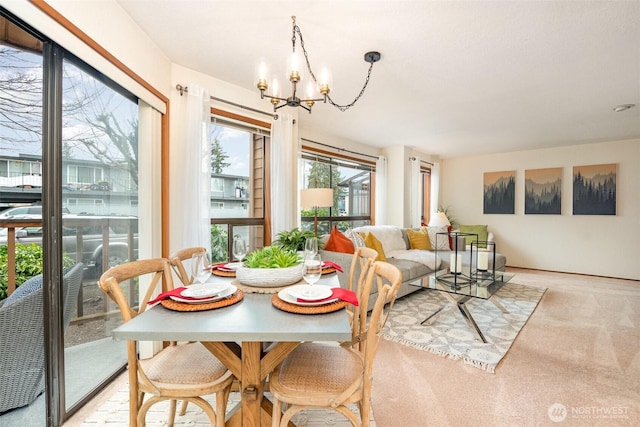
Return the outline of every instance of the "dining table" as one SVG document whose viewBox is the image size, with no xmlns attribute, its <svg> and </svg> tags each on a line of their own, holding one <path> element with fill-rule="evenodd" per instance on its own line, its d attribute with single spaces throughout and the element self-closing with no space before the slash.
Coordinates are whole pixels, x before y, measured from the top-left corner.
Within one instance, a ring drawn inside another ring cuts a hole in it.
<svg viewBox="0 0 640 427">
<path fill-rule="evenodd" d="M 235 304 L 220 308 L 198 311 L 177 311 L 166 308 L 160 304 L 155 305 L 113 330 L 114 339 L 132 341 L 199 341 L 226 366 L 239 381 L 240 406 L 227 412 L 226 426 L 271 426 L 272 402 L 264 396 L 265 380 L 275 367 L 302 342 L 313 341 L 346 342 L 350 340 L 352 333 L 348 315 L 345 309 L 319 314 L 303 314 L 281 310 L 272 303 L 273 293 L 250 292 L 244 287 L 244 297 Z M 337 275 L 333 273 L 323 276 L 314 286 L 340 287 Z M 209 281 L 236 283 L 234 278 L 213 276 Z"/>
</svg>

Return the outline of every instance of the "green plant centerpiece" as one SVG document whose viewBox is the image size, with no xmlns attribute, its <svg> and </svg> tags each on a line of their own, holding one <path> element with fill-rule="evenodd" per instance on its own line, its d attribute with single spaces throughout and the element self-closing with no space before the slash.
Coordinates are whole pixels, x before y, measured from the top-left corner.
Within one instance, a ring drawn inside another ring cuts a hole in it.
<svg viewBox="0 0 640 427">
<path fill-rule="evenodd" d="M 299 282 L 303 276 L 303 268 L 302 259 L 296 251 L 277 246 L 269 246 L 261 249 L 255 250 L 248 254 L 242 266 L 237 269 L 236 274 L 237 280 L 242 284 L 255 287 L 278 287 L 285 286 Z"/>
<path fill-rule="evenodd" d="M 313 238 L 317 237 L 313 231 L 309 230 L 302 230 L 295 228 L 289 231 L 282 231 L 277 234 L 274 244 L 276 246 L 296 252 L 297 251 L 304 251 L 305 247 L 305 243 L 308 238 Z"/>
</svg>

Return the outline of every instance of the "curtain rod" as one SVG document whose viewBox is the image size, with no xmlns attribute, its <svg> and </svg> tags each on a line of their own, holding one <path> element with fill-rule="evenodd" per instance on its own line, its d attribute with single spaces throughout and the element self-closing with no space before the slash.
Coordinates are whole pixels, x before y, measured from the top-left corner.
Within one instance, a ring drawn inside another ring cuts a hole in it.
<svg viewBox="0 0 640 427">
<path fill-rule="evenodd" d="M 305 138 L 301 138 L 302 141 L 304 141 L 335 149 L 339 151 L 346 152 L 357 155 L 371 158 L 378 159 L 378 156 L 375 156 L 367 154 L 357 152 L 338 147 L 323 143 L 311 140 Z"/>
<path fill-rule="evenodd" d="M 420 161 L 421 163 L 425 163 L 430 165 L 432 166 L 435 164 L 427 161 L 421 160 Z M 415 157 L 409 157 L 409 160 L 413 160 L 411 161 L 418 159 Z"/>
<path fill-rule="evenodd" d="M 271 113 L 249 107 L 230 101 L 219 98 L 218 97 L 210 96 L 210 100 L 218 101 L 230 105 L 243 109 L 247 110 L 272 117 L 274 120 L 278 120 L 278 115 L 274 113 Z M 182 86 L 181 84 L 177 84 L 176 87 L 180 94 L 181 97 L 185 92 L 188 93 L 188 86 Z"/>
</svg>

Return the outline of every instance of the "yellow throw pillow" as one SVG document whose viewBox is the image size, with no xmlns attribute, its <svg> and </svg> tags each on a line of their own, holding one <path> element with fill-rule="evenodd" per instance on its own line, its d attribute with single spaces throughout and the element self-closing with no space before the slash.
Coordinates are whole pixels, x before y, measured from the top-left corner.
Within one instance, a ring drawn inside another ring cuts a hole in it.
<svg viewBox="0 0 640 427">
<path fill-rule="evenodd" d="M 432 250 L 432 248 L 429 236 L 427 232 L 420 230 L 421 231 L 409 229 L 407 231 L 411 249 Z"/>
<path fill-rule="evenodd" d="M 364 243 L 366 247 L 371 248 L 377 251 L 378 255 L 376 258 L 376 261 L 386 261 L 386 257 L 381 243 L 375 236 L 373 233 L 369 232 L 366 235 L 364 239 Z"/>
</svg>

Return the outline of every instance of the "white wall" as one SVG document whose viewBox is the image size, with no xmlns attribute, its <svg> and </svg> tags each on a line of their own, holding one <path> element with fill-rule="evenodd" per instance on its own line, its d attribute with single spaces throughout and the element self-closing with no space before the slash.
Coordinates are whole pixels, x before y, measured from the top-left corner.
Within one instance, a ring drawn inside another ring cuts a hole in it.
<svg viewBox="0 0 640 427">
<path fill-rule="evenodd" d="M 449 207 L 460 224 L 488 224 L 496 239 L 498 251 L 506 255 L 509 266 L 633 279 L 640 280 L 640 167 L 640 140 L 630 140 L 539 150 L 515 152 L 493 155 L 442 160 L 441 183 L 441 198 L 443 206 Z M 573 166 L 617 163 L 617 216 L 585 215 L 572 215 L 572 182 Z M 524 215 L 524 173 L 526 169 L 563 167 L 562 196 L 562 215 Z M 483 172 L 516 171 L 516 203 L 514 215 L 483 214 Z"/>
</svg>

